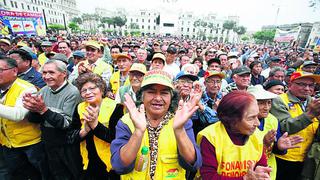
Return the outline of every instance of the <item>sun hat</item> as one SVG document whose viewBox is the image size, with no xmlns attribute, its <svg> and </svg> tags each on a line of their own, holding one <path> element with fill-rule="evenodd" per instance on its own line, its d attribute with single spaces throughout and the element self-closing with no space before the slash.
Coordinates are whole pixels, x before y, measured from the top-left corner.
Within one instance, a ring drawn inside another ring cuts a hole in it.
<svg viewBox="0 0 320 180">
<path fill-rule="evenodd" d="M 148 71 L 145 75 L 141 85 L 141 88 L 146 86 L 149 85 L 154 84 L 158 84 L 166 86 L 172 89 L 173 89 L 172 79 L 170 74 L 164 71 L 160 70 L 150 70 L 152 71 Z"/>
<path fill-rule="evenodd" d="M 265 90 L 262 85 L 258 84 L 260 85 L 250 86 L 248 87 L 247 91 L 253 95 L 257 100 L 262 100 L 273 99 L 277 97 L 278 95 L 275 94 Z"/>
</svg>

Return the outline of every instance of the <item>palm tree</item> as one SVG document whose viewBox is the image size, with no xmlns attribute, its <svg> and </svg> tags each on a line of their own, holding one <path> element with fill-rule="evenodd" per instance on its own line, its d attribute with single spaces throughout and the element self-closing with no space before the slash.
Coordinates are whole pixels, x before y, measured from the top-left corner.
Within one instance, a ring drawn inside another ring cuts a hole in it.
<svg viewBox="0 0 320 180">
<path fill-rule="evenodd" d="M 226 30 L 227 30 L 227 39 L 229 36 L 229 31 L 234 29 L 236 27 L 236 23 L 237 22 L 228 20 L 224 22 L 223 25 L 223 31 Z"/>
</svg>

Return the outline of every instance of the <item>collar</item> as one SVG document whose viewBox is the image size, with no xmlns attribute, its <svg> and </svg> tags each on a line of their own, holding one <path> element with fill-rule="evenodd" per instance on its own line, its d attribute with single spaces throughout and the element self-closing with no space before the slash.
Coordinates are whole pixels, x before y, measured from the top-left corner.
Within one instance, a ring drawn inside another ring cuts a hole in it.
<svg viewBox="0 0 320 180">
<path fill-rule="evenodd" d="M 17 77 L 21 77 L 25 75 L 31 71 L 32 69 L 32 68 L 31 66 L 28 70 L 17 75 L 19 76 Z"/>
<path fill-rule="evenodd" d="M 57 94 L 58 93 L 66 86 L 67 86 L 68 82 L 65 80 L 64 82 L 60 87 L 55 90 L 54 90 L 49 87 L 49 88 L 53 94 Z"/>
</svg>

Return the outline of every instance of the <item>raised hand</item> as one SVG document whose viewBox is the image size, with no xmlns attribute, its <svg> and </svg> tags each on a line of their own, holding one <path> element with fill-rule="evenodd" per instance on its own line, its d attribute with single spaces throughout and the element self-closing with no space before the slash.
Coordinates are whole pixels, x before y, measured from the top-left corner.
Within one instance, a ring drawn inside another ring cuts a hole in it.
<svg viewBox="0 0 320 180">
<path fill-rule="evenodd" d="M 276 130 L 269 130 L 271 131 L 267 131 L 269 132 L 265 135 L 263 140 L 265 147 L 270 147 L 272 144 L 276 139 Z"/>
<path fill-rule="evenodd" d="M 281 150 L 291 149 L 295 148 L 299 148 L 301 146 L 295 145 L 302 142 L 303 140 L 304 139 L 300 136 L 299 135 L 295 135 L 288 137 L 288 133 L 286 132 L 278 139 L 277 146 L 278 144 L 278 149 Z"/>
<path fill-rule="evenodd" d="M 147 122 L 146 121 L 145 109 L 143 104 L 140 105 L 139 110 L 136 106 L 129 94 L 126 93 L 124 96 L 125 96 L 125 101 L 124 103 L 128 110 L 133 123 L 136 129 L 143 133 L 146 129 Z"/>
<path fill-rule="evenodd" d="M 86 107 L 86 112 L 83 113 L 83 118 L 84 122 L 89 125 L 91 129 L 95 129 L 98 124 L 98 118 L 100 110 L 100 107 L 98 106 L 94 106 L 88 105 L 90 106 Z"/>
</svg>

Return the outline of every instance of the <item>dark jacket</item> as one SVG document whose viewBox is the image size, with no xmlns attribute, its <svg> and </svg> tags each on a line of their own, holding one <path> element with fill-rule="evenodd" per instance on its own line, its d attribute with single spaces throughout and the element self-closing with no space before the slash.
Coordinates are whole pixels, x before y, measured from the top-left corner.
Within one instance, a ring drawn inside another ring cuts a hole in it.
<svg viewBox="0 0 320 180">
<path fill-rule="evenodd" d="M 36 69 L 32 67 L 31 67 L 30 71 L 29 71 L 25 74 L 19 77 L 22 79 L 29 82 L 34 85 L 38 88 L 40 89 L 46 85 L 47 84 L 43 81 L 42 76 L 42 74 L 40 72 L 36 71 Z"/>
</svg>

